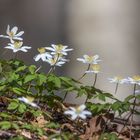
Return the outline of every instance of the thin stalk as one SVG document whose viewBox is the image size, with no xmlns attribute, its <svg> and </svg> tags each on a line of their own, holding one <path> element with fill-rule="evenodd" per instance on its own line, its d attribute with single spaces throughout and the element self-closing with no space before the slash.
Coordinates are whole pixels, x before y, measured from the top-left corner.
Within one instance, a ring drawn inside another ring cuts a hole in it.
<svg viewBox="0 0 140 140">
<path fill-rule="evenodd" d="M 48 74 L 52 73 L 55 69 L 55 66 L 59 59 L 60 53 L 59 55 L 58 53 L 57 58 L 54 64 L 53 63 L 53 67 L 52 65 L 49 71 Z"/>
<path fill-rule="evenodd" d="M 123 126 L 123 127 L 120 132 L 119 131 L 118 138 L 120 136 L 123 130 L 128 122 L 131 116 L 130 129 L 130 135 L 129 139 L 131 140 L 132 135 L 131 137 L 133 123 L 133 116 L 136 104 L 136 96 L 133 103 L 133 107 L 130 114 L 127 119 L 124 125 Z M 133 96 L 134 95 L 135 95 L 136 88 L 136 84 L 134 84 Z"/>
<path fill-rule="evenodd" d="M 94 88 L 97 81 L 97 72 L 95 75 L 95 79 L 93 84 Z"/>
<path fill-rule="evenodd" d="M 132 112 L 131 114 L 132 114 L 131 118 L 130 127 L 130 135 L 129 139 L 131 140 L 132 136 L 131 134 L 132 132 L 133 119 L 135 106 L 137 105 L 135 105 L 136 103 L 136 96 L 134 100 Z M 136 86 L 136 84 L 134 84 L 133 96 L 134 95 L 135 97 Z"/>
<path fill-rule="evenodd" d="M 119 83 L 117 82 L 114 94 L 116 94 L 118 89 Z"/>
<path fill-rule="evenodd" d="M 86 73 L 85 73 L 77 80 L 79 81 L 85 77 Z M 86 70 L 87 72 L 90 68 L 90 64 L 89 63 L 87 70 Z"/>
<path fill-rule="evenodd" d="M 63 99 L 62 102 L 64 102 L 68 94 L 68 90 L 65 94 Z"/>
</svg>

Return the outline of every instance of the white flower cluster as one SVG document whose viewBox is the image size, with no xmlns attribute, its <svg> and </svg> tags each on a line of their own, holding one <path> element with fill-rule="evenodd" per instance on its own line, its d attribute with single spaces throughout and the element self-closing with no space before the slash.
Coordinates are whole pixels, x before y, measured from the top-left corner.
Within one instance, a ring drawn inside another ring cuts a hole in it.
<svg viewBox="0 0 140 140">
<path fill-rule="evenodd" d="M 126 84 L 133 84 L 140 85 L 140 76 L 138 75 L 134 75 L 136 76 L 130 77 L 124 78 L 124 79 L 118 76 L 112 77 L 114 78 L 108 78 L 108 79 L 110 82 L 111 83 Z"/>
<path fill-rule="evenodd" d="M 60 44 L 58 45 L 52 44 L 51 47 L 46 47 L 38 48 L 38 50 L 39 54 L 34 57 L 35 62 L 36 61 L 39 61 L 41 59 L 43 61 L 48 63 L 52 66 L 61 66 L 67 62 L 68 61 L 70 61 L 64 57 L 69 53 L 66 52 L 74 50 L 72 49 L 68 49 L 68 46 L 64 46 Z M 45 51 L 47 50 L 50 52 Z"/>
<path fill-rule="evenodd" d="M 19 51 L 27 52 L 28 49 L 31 49 L 31 47 L 27 46 L 23 46 L 23 40 L 22 42 L 23 38 L 20 37 L 24 34 L 24 31 L 22 31 L 18 32 L 18 27 L 14 26 L 11 30 L 9 25 L 8 24 L 6 32 L 7 35 L 0 35 L 0 37 L 5 38 L 6 38 L 10 39 L 10 43 L 8 43 L 8 44 L 5 48 L 13 50 L 14 54 L 15 53 Z"/>
</svg>

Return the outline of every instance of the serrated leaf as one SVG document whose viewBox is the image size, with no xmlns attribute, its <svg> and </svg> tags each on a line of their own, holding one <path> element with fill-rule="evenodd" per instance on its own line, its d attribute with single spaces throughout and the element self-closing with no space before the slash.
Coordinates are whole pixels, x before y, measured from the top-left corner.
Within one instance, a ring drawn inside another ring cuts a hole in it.
<svg viewBox="0 0 140 140">
<path fill-rule="evenodd" d="M 27 83 L 35 79 L 36 79 L 36 75 L 34 75 L 30 74 L 26 76 L 24 80 L 24 83 Z"/>
<path fill-rule="evenodd" d="M 45 75 L 41 74 L 39 74 L 37 79 L 38 85 L 43 85 L 41 84 L 46 83 L 47 78 L 46 77 Z"/>
<path fill-rule="evenodd" d="M 4 121 L 0 122 L 0 128 L 6 130 L 10 128 L 11 128 L 11 123 L 8 121 Z"/>
<path fill-rule="evenodd" d="M 16 102 L 11 102 L 8 106 L 8 108 L 6 109 L 10 110 L 14 110 L 20 105 Z"/>
<path fill-rule="evenodd" d="M 24 113 L 26 110 L 26 105 L 22 103 L 22 104 L 19 105 L 18 110 L 20 113 Z"/>
<path fill-rule="evenodd" d="M 25 66 L 18 67 L 16 71 L 14 72 L 19 72 L 24 70 L 28 67 L 24 65 Z"/>
<path fill-rule="evenodd" d="M 34 74 L 36 70 L 36 66 L 35 65 L 31 65 L 30 67 L 29 65 L 29 70 L 31 74 Z"/>
</svg>

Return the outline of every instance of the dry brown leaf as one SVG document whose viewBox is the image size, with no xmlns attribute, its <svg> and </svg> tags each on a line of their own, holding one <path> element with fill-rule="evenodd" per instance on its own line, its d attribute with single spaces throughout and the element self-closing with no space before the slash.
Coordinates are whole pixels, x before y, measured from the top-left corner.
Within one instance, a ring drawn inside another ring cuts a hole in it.
<svg viewBox="0 0 140 140">
<path fill-rule="evenodd" d="M 22 135 L 29 139 L 32 139 L 31 134 L 31 133 L 25 130 L 23 130 L 21 131 L 21 135 Z"/>
<path fill-rule="evenodd" d="M 92 117 L 94 118 L 90 119 L 89 124 L 89 128 L 87 125 L 86 130 L 84 137 L 84 140 L 90 140 L 91 139 L 92 140 L 93 138 L 93 134 L 95 134 L 100 131 L 101 130 L 100 123 L 102 122 L 98 122 L 98 125 L 97 123 L 98 117 Z M 95 136 L 96 136 L 97 135 L 95 135 Z M 96 139 L 95 138 L 95 140 L 96 140 Z"/>
<path fill-rule="evenodd" d="M 36 125 L 40 127 L 41 128 L 43 128 L 47 122 L 44 118 L 44 117 L 45 116 L 41 115 L 39 116 L 35 119 L 35 120 L 31 122 L 33 125 Z"/>
</svg>

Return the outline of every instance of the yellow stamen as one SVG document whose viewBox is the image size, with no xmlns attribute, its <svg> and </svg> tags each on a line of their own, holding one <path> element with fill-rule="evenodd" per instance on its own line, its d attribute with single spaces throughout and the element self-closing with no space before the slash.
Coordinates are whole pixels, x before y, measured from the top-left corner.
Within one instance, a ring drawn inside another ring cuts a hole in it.
<svg viewBox="0 0 140 140">
<path fill-rule="evenodd" d="M 77 107 L 76 109 L 76 113 L 81 113 L 81 111 L 80 107 Z"/>
<path fill-rule="evenodd" d="M 14 33 L 13 32 L 9 32 L 9 36 L 12 37 L 14 36 Z"/>
<path fill-rule="evenodd" d="M 34 100 L 34 98 L 30 96 L 25 97 L 30 101 L 28 102 L 33 102 Z"/>
<path fill-rule="evenodd" d="M 39 48 L 37 49 L 40 54 L 47 52 L 46 51 L 44 47 Z"/>
<path fill-rule="evenodd" d="M 92 69 L 95 71 L 100 71 L 100 65 L 98 64 L 94 64 L 93 66 L 92 64 Z"/>
<path fill-rule="evenodd" d="M 60 45 L 56 45 L 56 52 L 60 53 L 64 47 L 63 45 L 59 44 Z"/>
<path fill-rule="evenodd" d="M 135 80 L 133 81 L 140 81 L 140 76 L 138 75 L 131 77 Z"/>
<path fill-rule="evenodd" d="M 22 46 L 23 42 L 19 41 L 15 41 L 17 42 L 14 42 L 14 47 L 18 49 L 19 48 Z"/>
</svg>

